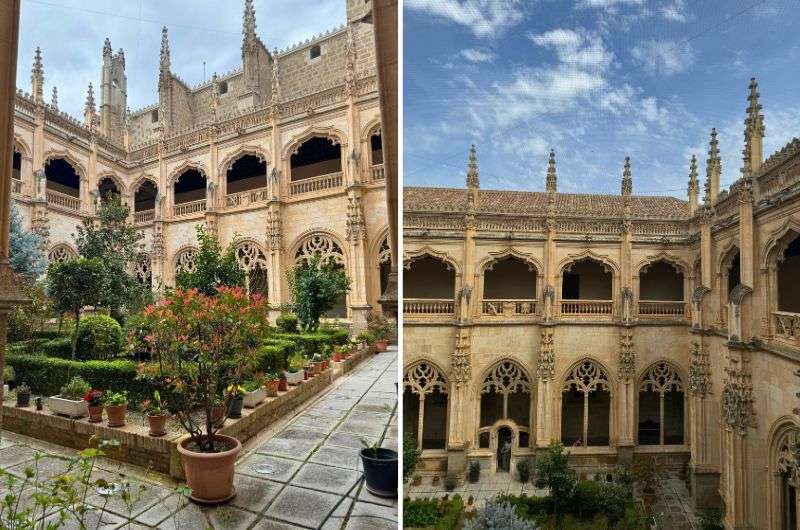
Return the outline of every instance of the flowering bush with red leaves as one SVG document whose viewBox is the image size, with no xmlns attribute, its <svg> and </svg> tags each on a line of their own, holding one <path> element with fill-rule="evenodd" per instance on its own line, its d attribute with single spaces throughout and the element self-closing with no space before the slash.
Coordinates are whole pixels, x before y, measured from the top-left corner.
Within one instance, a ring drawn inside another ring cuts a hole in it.
<svg viewBox="0 0 800 530">
<path fill-rule="evenodd" d="M 93 389 L 85 393 L 83 400 L 90 406 L 99 406 L 103 404 L 103 392 L 99 390 Z"/>
<path fill-rule="evenodd" d="M 233 396 L 225 389 L 239 386 L 254 369 L 256 349 L 267 325 L 265 299 L 258 297 L 249 298 L 242 288 L 218 287 L 216 296 L 207 296 L 193 289 L 185 290 L 178 289 L 144 310 L 144 322 L 151 332 L 144 338 L 153 354 L 153 361 L 138 366 L 140 376 L 169 391 L 171 395 L 170 408 L 197 446 L 203 451 L 214 451 L 214 436 L 224 422 L 212 421 L 212 409 L 221 404 L 227 417 L 228 405 Z"/>
</svg>

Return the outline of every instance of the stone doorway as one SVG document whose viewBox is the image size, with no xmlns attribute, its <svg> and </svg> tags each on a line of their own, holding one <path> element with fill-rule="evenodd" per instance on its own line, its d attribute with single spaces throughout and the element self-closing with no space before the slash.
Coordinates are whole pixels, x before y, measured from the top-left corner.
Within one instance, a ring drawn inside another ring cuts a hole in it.
<svg viewBox="0 0 800 530">
<path fill-rule="evenodd" d="M 497 471 L 508 472 L 510 471 L 510 465 L 513 435 L 512 430 L 508 427 L 501 427 L 498 431 L 497 456 Z"/>
</svg>

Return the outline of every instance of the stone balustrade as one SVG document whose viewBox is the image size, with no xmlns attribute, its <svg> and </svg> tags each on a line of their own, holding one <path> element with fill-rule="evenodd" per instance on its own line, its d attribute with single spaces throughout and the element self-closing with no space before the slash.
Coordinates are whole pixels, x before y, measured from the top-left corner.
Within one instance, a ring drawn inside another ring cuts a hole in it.
<svg viewBox="0 0 800 530">
<path fill-rule="evenodd" d="M 421 299 L 405 298 L 403 301 L 403 310 L 404 314 L 415 315 L 436 315 L 449 316 L 454 314 L 454 300 L 450 299 Z"/>
<path fill-rule="evenodd" d="M 80 211 L 80 198 L 52 190 L 46 190 L 46 199 L 47 203 L 55 207 L 61 208 L 73 211 Z"/>
<path fill-rule="evenodd" d="M 572 300 L 561 300 L 561 314 L 573 316 L 586 316 L 590 317 L 599 316 L 611 316 L 613 313 L 613 300 L 584 300 L 574 299 Z"/>
<path fill-rule="evenodd" d="M 525 317 L 535 316 L 537 300 L 529 299 L 494 299 L 492 300 L 484 300 L 481 305 L 482 316 Z"/>
<path fill-rule="evenodd" d="M 343 182 L 343 175 L 341 171 L 333 173 L 296 181 L 290 183 L 290 195 L 297 195 L 316 192 L 341 187 Z"/>
<path fill-rule="evenodd" d="M 783 311 L 772 311 L 773 323 L 776 337 L 796 342 L 800 339 L 800 313 L 795 313 Z"/>
<path fill-rule="evenodd" d="M 149 210 L 145 210 L 134 213 L 134 223 L 139 224 L 143 224 L 148 223 L 153 221 L 155 216 L 155 212 L 154 208 Z"/>
<path fill-rule="evenodd" d="M 269 199 L 267 187 L 244 191 L 226 195 L 225 200 L 226 207 L 241 207 L 266 201 Z"/>
<path fill-rule="evenodd" d="M 683 319 L 687 318 L 687 314 L 688 304 L 682 301 L 664 301 L 648 300 L 646 301 L 639 301 L 638 308 L 638 313 L 640 317 L 651 319 L 657 319 L 661 318 L 670 319 Z"/>
<path fill-rule="evenodd" d="M 197 213 L 204 212 L 206 209 L 206 202 L 205 198 L 200 200 L 188 202 L 174 205 L 173 210 L 173 216 L 178 217 L 190 215 Z"/>
<path fill-rule="evenodd" d="M 370 181 L 373 182 L 383 181 L 385 178 L 385 172 L 383 164 L 377 164 L 370 167 Z"/>
<path fill-rule="evenodd" d="M 12 178 L 11 182 L 12 182 L 11 192 L 14 194 L 21 194 L 22 190 L 22 181 L 15 178 Z"/>
</svg>

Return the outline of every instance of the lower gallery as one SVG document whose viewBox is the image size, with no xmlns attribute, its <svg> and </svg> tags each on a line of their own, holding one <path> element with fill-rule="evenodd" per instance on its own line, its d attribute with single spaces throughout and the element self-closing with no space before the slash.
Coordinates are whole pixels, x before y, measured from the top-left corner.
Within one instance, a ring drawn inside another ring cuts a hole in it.
<svg viewBox="0 0 800 530">
<path fill-rule="evenodd" d="M 671 474 L 686 477 L 696 509 L 721 507 L 727 528 L 796 528 L 800 451 L 796 446 L 800 356 L 800 183 L 800 141 L 795 139 L 765 160 L 761 149 L 765 127 L 755 79 L 749 87 L 741 177 L 727 190 L 720 190 L 720 160 L 715 130 L 711 131 L 703 191 L 698 174 L 701 163 L 694 156 L 688 166 L 688 199 L 634 195 L 632 161 L 625 159 L 620 195 L 559 194 L 555 153 L 550 154 L 544 193 L 480 190 L 476 149 L 470 152 L 465 189 L 406 187 L 404 194 L 404 431 L 413 434 L 423 451 L 420 472 L 463 474 L 474 460 L 488 473 L 508 473 L 520 459 L 530 459 L 555 440 L 570 448 L 571 462 L 585 478 L 603 480 L 618 463 L 630 462 L 636 455 L 653 455 Z"/>
</svg>

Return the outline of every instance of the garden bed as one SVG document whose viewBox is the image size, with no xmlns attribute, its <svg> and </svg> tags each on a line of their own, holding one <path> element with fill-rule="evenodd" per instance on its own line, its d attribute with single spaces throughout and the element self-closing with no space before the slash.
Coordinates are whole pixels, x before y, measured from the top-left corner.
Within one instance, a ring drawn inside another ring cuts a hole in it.
<svg viewBox="0 0 800 530">
<path fill-rule="evenodd" d="M 7 396 L 3 406 L 3 429 L 80 450 L 88 447 L 93 439 L 114 439 L 120 442 L 119 449 L 107 455 L 111 458 L 133 464 L 177 478 L 183 479 L 183 468 L 176 448 L 183 435 L 177 423 L 169 422 L 167 435 L 160 437 L 149 436 L 145 418 L 142 414 L 132 411 L 128 412 L 126 426 L 119 428 L 108 428 L 105 423 L 89 423 L 88 418 L 74 419 L 56 415 L 48 410 L 36 411 L 35 406 L 19 409 Z M 253 409 L 244 409 L 240 419 L 228 419 L 221 432 L 245 442 L 274 422 L 326 389 L 336 378 L 349 372 L 363 360 L 375 353 L 374 347 L 370 346 L 360 350 L 347 359 L 316 376 L 274 397 L 270 397 Z"/>
</svg>

